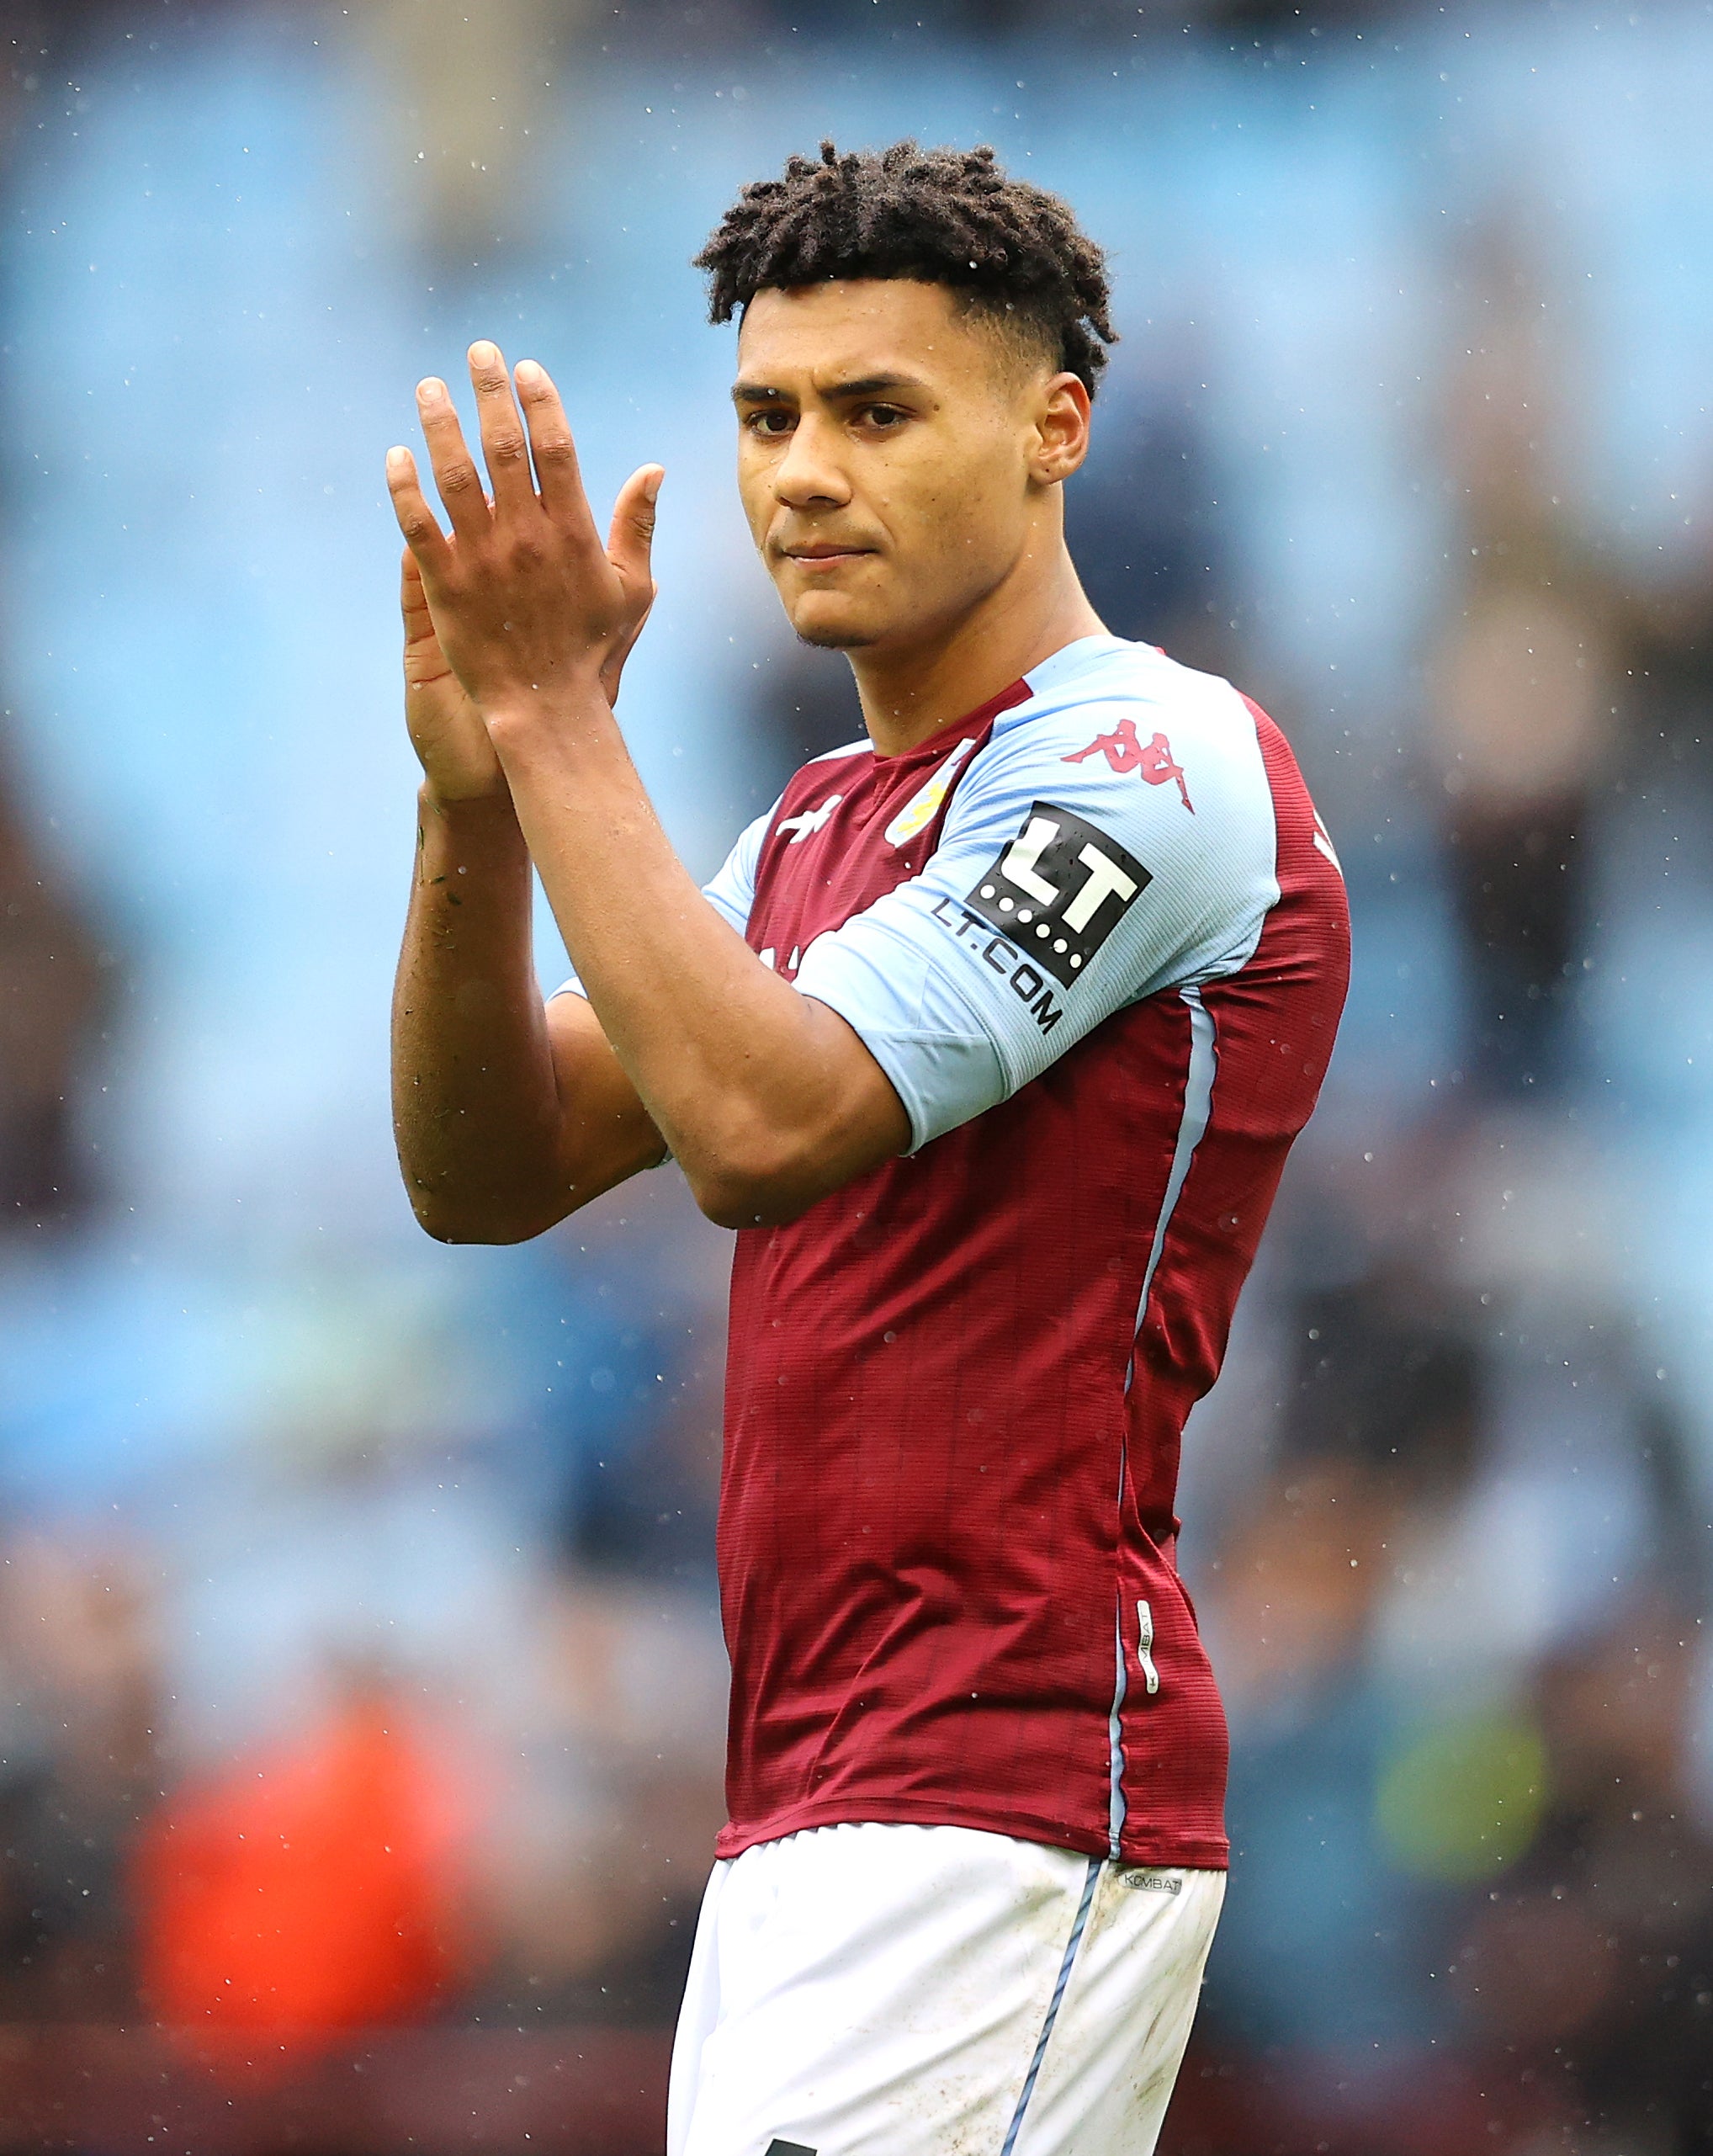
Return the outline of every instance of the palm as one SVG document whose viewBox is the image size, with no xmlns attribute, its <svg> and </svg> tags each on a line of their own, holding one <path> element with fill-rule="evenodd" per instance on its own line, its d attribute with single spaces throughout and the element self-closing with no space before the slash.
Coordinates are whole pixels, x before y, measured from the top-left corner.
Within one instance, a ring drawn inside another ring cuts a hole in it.
<svg viewBox="0 0 1713 2156">
<path fill-rule="evenodd" d="M 464 800 L 477 794 L 500 794 L 506 784 L 481 715 L 453 670 L 436 631 L 419 568 L 406 553 L 398 603 L 405 619 L 405 725 L 432 784 L 444 800 Z"/>
<path fill-rule="evenodd" d="M 444 799 L 494 794 L 504 789 L 503 775 L 480 714 L 446 657 L 432 620 L 419 571 L 408 551 L 404 557 L 401 592 L 404 636 L 403 663 L 406 724 L 411 741 L 429 778 Z"/>
<path fill-rule="evenodd" d="M 414 459 L 403 448 L 388 452 L 388 485 L 407 548 L 404 592 L 407 692 L 412 736 L 436 791 L 503 792 L 506 783 L 486 730 L 495 720 L 574 688 L 580 671 L 592 659 L 608 706 L 655 596 L 649 560 L 660 468 L 644 465 L 621 488 L 604 550 L 592 523 L 563 405 L 547 374 L 533 361 L 519 365 L 515 389 L 498 348 L 480 339 L 469 350 L 486 475 L 471 457 L 444 383 L 430 377 L 418 385 L 418 406 L 437 483 L 452 530 L 445 532 L 423 498 Z"/>
<path fill-rule="evenodd" d="M 413 746 L 438 793 L 448 799 L 496 793 L 506 788 L 502 771 L 478 708 L 448 657 L 435 626 L 418 565 L 407 548 L 403 558 L 401 586 L 406 727 Z M 602 684 L 610 704 L 616 704 L 623 666 L 640 632 L 654 594 L 651 583 L 633 595 L 624 567 L 613 563 L 622 594 L 637 610 L 634 624 L 602 670 Z"/>
</svg>

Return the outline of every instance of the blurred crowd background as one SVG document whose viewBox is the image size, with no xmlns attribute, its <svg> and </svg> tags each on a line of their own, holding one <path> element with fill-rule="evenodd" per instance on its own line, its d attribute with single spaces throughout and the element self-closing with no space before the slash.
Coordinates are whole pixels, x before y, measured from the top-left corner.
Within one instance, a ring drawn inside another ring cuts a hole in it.
<svg viewBox="0 0 1713 2156">
<path fill-rule="evenodd" d="M 1699 3 L 1137 7 L 1112 0 L 199 0 L 0 7 L 0 2148 L 394 2151 L 475 2146 L 644 2156 L 657 2145 L 660 2060 L 720 1805 L 724 1669 L 711 1569 L 726 1244 L 663 1171 L 528 1248 L 443 1250 L 416 1230 L 395 1174 L 386 1113 L 386 1003 L 412 847 L 413 777 L 395 693 L 395 552 L 380 456 L 411 428 L 411 384 L 484 333 L 555 369 L 598 497 L 644 457 L 664 461 L 658 613 L 628 675 L 623 716 L 645 778 L 691 865 L 706 872 L 799 760 L 856 730 L 841 662 L 793 647 L 749 550 L 729 486 L 731 332 L 708 330 L 689 258 L 739 184 L 816 141 L 992 141 L 1014 167 L 1068 194 L 1113 257 L 1122 332 L 1069 517 L 1087 586 L 1111 627 L 1238 678 L 1292 737 L 1344 858 L 1355 924 L 1353 999 L 1320 1116 L 1297 1155 L 1219 1385 L 1189 1431 L 1184 1554 L 1232 1713 L 1233 1886 L 1167 2142 L 1172 2156 L 1673 2156 L 1713 2148 L 1713 11 Z"/>
</svg>

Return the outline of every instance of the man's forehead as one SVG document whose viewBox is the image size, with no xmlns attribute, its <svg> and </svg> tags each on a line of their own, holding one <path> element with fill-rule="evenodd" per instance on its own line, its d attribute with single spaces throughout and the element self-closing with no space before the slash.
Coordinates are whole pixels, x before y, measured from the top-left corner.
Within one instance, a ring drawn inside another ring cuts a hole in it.
<svg viewBox="0 0 1713 2156">
<path fill-rule="evenodd" d="M 745 309 L 739 338 L 740 373 L 745 384 L 809 379 L 819 383 L 882 376 L 930 379 L 967 368 L 978 349 L 970 326 L 946 287 L 904 279 L 830 281 L 803 288 L 763 289 Z"/>
</svg>

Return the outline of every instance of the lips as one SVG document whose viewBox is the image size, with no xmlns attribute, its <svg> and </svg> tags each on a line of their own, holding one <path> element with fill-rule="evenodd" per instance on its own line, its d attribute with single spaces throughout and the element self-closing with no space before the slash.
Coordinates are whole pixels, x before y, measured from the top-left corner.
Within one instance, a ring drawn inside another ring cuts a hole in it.
<svg viewBox="0 0 1713 2156">
<path fill-rule="evenodd" d="M 822 540 L 795 547 L 786 547 L 780 550 L 786 558 L 809 565 L 842 561 L 873 553 L 872 549 L 854 544 L 841 544 L 834 541 Z"/>
</svg>

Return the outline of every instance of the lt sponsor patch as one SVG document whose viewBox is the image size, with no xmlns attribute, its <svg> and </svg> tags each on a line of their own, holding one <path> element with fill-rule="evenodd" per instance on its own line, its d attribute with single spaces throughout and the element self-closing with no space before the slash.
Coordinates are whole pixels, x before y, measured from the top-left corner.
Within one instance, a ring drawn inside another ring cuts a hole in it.
<svg viewBox="0 0 1713 2156">
<path fill-rule="evenodd" d="M 1065 807 L 1037 800 L 1020 831 L 969 893 L 966 907 L 1005 935 L 1063 985 L 1072 985 L 1106 942 L 1153 875 L 1113 839 Z"/>
</svg>

